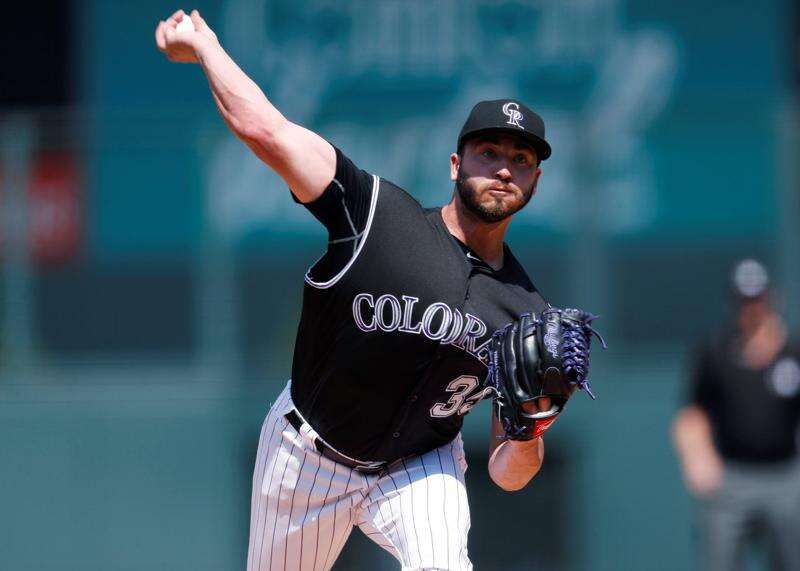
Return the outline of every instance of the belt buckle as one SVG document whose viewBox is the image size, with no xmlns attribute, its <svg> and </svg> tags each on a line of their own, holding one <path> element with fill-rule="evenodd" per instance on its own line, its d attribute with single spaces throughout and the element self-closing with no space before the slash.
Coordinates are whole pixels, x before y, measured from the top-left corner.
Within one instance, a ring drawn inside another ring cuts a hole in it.
<svg viewBox="0 0 800 571">
<path fill-rule="evenodd" d="M 379 463 L 364 463 L 358 464 L 352 469 L 354 469 L 363 473 L 373 474 L 381 471 L 388 465 L 384 462 Z"/>
<path fill-rule="evenodd" d="M 318 440 L 315 443 L 322 448 L 321 452 L 330 459 L 338 463 L 360 472 L 365 473 L 375 473 L 379 472 L 386 466 L 386 462 L 368 462 L 346 457 L 336 450 L 329 447 Z"/>
</svg>

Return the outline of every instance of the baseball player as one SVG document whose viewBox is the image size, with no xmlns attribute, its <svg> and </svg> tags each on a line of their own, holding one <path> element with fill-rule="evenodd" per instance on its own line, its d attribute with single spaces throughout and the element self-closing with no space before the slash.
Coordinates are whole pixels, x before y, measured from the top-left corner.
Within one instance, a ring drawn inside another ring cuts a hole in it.
<svg viewBox="0 0 800 571">
<path fill-rule="evenodd" d="M 253 478 L 248 569 L 330 569 L 355 525 L 397 559 L 404 569 L 471 569 L 466 547 L 470 518 L 464 482 L 466 465 L 460 432 L 464 415 L 490 392 L 485 383 L 491 334 L 524 312 L 545 310 L 547 305 L 503 240 L 511 218 L 533 198 L 541 174 L 540 163 L 551 155 L 541 118 L 518 100 L 480 101 L 471 111 L 457 139 L 457 151 L 450 156 L 450 175 L 456 186 L 449 204 L 427 210 L 397 185 L 361 169 L 322 137 L 286 119 L 222 48 L 216 36 L 196 10 L 190 14 L 192 26 L 181 25 L 184 13 L 180 10 L 157 26 L 156 43 L 170 61 L 200 64 L 217 107 L 231 131 L 286 182 L 295 201 L 303 205 L 329 232 L 327 250 L 305 275 L 304 295 L 290 379 L 263 422 Z M 507 439 L 495 418 L 492 429 L 489 475 L 503 490 L 516 490 L 526 485 L 541 467 L 545 447 L 540 436 L 522 440 Z M 551 402 L 544 396 L 530 406 L 534 414 L 549 412 Z"/>
</svg>

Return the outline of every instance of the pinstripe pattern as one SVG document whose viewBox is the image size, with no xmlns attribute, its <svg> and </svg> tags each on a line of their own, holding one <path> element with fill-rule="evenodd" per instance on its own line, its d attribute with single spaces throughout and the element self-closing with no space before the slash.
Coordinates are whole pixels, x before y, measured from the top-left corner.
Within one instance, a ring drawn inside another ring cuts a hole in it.
<svg viewBox="0 0 800 571">
<path fill-rule="evenodd" d="M 448 546 L 447 555 L 447 568 L 450 568 L 450 541 L 449 534 L 450 536 L 447 512 L 447 483 L 444 470 L 444 467 L 441 460 L 441 453 L 439 449 L 436 450 L 438 463 L 441 476 L 440 478 L 442 486 L 441 497 L 442 495 L 442 516 L 445 526 L 446 540 L 445 545 Z"/>
<path fill-rule="evenodd" d="M 355 524 L 373 541 L 394 556 L 405 570 L 418 569 L 468 570 L 472 567 L 467 555 L 467 535 L 470 523 L 464 478 L 463 446 L 459 436 L 451 443 L 422 455 L 398 461 L 381 474 L 367 475 L 331 461 L 318 453 L 313 443 L 313 431 L 305 424 L 298 433 L 285 419 L 284 414 L 293 408 L 287 386 L 272 407 L 262 426 L 253 476 L 248 571 L 284 570 L 323 571 L 332 568 Z"/>
<path fill-rule="evenodd" d="M 297 433 L 282 416 L 292 408 L 288 385 L 271 409 L 262 427 L 253 479 L 253 491 L 251 505 L 251 523 L 247 570 L 287 569 L 324 570 L 332 566 L 351 531 L 354 521 L 354 508 L 364 497 L 361 480 L 353 477 L 353 471 L 329 460 L 318 454 L 306 430 Z"/>
<path fill-rule="evenodd" d="M 358 489 L 353 493 L 349 492 L 353 474 L 353 470 L 347 469 L 348 475 L 348 479 L 344 489 L 344 497 L 349 499 L 349 504 L 345 501 L 333 503 L 333 523 L 329 537 L 323 568 L 328 569 L 332 566 L 339 553 L 343 547 L 352 529 L 353 521 L 353 509 L 356 498 L 355 494 L 359 494 Z M 343 509 L 340 510 L 340 504 L 342 504 Z M 320 515 L 320 522 L 324 521 Z M 337 535 L 337 523 L 339 532 Z M 342 516 L 340 519 L 340 512 L 342 512 Z M 334 466 L 334 471 L 338 468 Z"/>
<path fill-rule="evenodd" d="M 459 437 L 451 443 L 420 456 L 404 459 L 392 465 L 387 473 L 376 476 L 366 476 L 368 494 L 361 506 L 360 515 L 356 523 L 366 535 L 398 559 L 404 569 L 442 569 L 467 570 L 472 568 L 467 553 L 467 536 L 470 524 L 464 477 L 463 447 Z"/>
<path fill-rule="evenodd" d="M 266 451 L 272 448 L 275 435 L 279 433 L 278 424 L 285 428 L 286 421 L 273 411 L 282 409 L 286 405 L 289 398 L 288 391 L 281 394 L 265 420 L 262 428 L 256 460 L 256 467 L 253 479 L 253 490 L 251 498 L 251 513 L 250 536 L 248 555 L 248 569 L 251 561 L 255 561 L 255 569 L 259 566 L 263 544 L 263 533 L 257 533 L 259 529 L 263 531 L 263 526 L 268 516 L 266 507 L 262 506 L 262 500 L 260 487 L 266 473 L 268 460 L 273 464 L 278 457 L 270 458 Z M 261 443 L 268 441 L 268 446 L 262 449 Z"/>
</svg>

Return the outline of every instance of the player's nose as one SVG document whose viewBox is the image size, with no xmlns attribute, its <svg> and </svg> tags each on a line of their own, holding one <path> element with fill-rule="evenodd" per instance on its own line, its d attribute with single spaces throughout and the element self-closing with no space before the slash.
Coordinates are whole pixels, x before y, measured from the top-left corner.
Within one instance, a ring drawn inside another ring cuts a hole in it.
<svg viewBox="0 0 800 571">
<path fill-rule="evenodd" d="M 503 167 L 496 172 L 495 175 L 497 178 L 505 182 L 512 180 L 512 175 L 508 167 Z"/>
</svg>

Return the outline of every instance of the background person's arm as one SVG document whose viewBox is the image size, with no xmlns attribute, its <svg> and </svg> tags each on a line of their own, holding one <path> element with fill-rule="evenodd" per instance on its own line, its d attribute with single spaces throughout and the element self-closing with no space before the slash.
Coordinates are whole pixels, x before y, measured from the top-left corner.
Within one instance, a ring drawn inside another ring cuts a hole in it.
<svg viewBox="0 0 800 571">
<path fill-rule="evenodd" d="M 721 484 L 723 473 L 723 464 L 714 444 L 711 426 L 708 416 L 703 409 L 695 405 L 688 405 L 679 410 L 672 424 L 672 435 L 673 443 L 680 461 L 685 484 L 689 491 L 696 496 L 703 496 L 713 493 Z"/>
<path fill-rule="evenodd" d="M 222 117 L 233 133 L 246 144 L 260 159 L 281 176 L 301 202 L 310 202 L 319 197 L 333 179 L 336 166 L 336 156 L 333 147 L 319 135 L 286 119 L 270 102 L 258 85 L 245 74 L 223 49 L 214 33 L 196 10 L 191 13 L 194 30 L 180 32 L 175 29 L 185 14 L 181 9 L 159 24 L 155 32 L 157 46 L 173 62 L 198 63 L 205 72 L 214 99 Z"/>
</svg>

